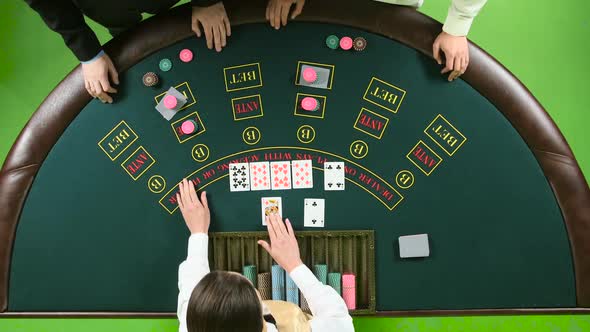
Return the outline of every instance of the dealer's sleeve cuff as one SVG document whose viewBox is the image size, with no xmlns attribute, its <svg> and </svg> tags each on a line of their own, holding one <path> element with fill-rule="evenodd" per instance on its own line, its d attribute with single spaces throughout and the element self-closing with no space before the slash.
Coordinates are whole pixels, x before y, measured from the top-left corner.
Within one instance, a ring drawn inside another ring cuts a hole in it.
<svg viewBox="0 0 590 332">
<path fill-rule="evenodd" d="M 81 61 L 82 64 L 87 64 L 91 63 L 95 61 L 104 55 L 106 55 L 105 54 L 104 50 L 102 50 L 92 58 L 89 60 L 85 61 Z"/>
<path fill-rule="evenodd" d="M 199 257 L 207 259 L 208 257 L 208 235 L 204 233 L 194 233 L 189 238 L 188 245 L 188 249 L 187 258 L 195 258 Z"/>
<path fill-rule="evenodd" d="M 473 17 L 467 17 L 460 14 L 451 8 L 449 12 L 445 22 L 443 26 L 443 31 L 451 35 L 456 36 L 467 36 L 474 19 Z"/>
</svg>

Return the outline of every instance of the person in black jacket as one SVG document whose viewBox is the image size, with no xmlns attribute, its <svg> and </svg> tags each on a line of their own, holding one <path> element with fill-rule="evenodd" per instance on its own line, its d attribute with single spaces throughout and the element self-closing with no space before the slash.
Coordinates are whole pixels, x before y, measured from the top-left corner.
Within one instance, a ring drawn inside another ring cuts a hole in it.
<svg viewBox="0 0 590 332">
<path fill-rule="evenodd" d="M 118 34 L 133 26 L 141 21 L 143 13 L 157 14 L 166 10 L 176 4 L 179 0 L 53 0 L 25 0 L 28 5 L 39 14 L 49 28 L 61 35 L 65 43 L 81 63 L 84 77 L 85 87 L 89 94 L 95 98 L 99 98 L 103 102 L 112 103 L 113 99 L 109 94 L 118 92 L 110 83 L 119 84 L 118 73 L 112 61 L 102 48 L 95 34 L 85 22 L 84 15 L 106 27 L 114 37 Z M 205 35 L 208 48 L 215 48 L 218 53 L 226 46 L 226 38 L 231 35 L 231 29 L 230 22 L 222 2 L 218 0 L 191 0 L 192 6 L 191 27 L 198 37 Z M 301 13 L 305 0 L 269 0 L 266 11 L 266 18 L 275 29 L 287 24 L 287 18 L 292 5 L 296 4 L 291 16 L 292 19 Z"/>
</svg>

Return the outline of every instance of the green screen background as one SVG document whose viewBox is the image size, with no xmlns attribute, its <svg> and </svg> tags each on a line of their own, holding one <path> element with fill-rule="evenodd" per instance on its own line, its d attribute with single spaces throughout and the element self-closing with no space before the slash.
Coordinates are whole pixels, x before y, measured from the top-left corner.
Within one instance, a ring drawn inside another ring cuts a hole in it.
<svg viewBox="0 0 590 332">
<path fill-rule="evenodd" d="M 587 41 L 590 34 L 590 2 L 583 0 L 572 0 L 561 3 L 547 0 L 531 1 L 491 0 L 476 20 L 470 34 L 470 38 L 495 57 L 517 76 L 541 102 L 562 131 L 573 150 L 587 179 L 590 172 L 590 151 L 588 144 L 587 126 L 590 121 L 590 100 L 584 97 L 590 87 L 590 45 Z M 0 112 L 0 160 L 3 161 L 19 132 L 45 97 L 76 64 L 76 60 L 64 45 L 60 37 L 47 29 L 41 19 L 20 0 L 2 0 L 0 4 L 0 99 L 2 108 Z M 440 317 L 432 318 L 355 318 L 356 331 L 556 331 L 590 331 L 590 315 L 564 316 L 535 316 Z M 177 327 L 176 319 L 0 319 L 0 331 L 24 331 L 29 332 L 62 331 L 175 331 Z M 444 20 L 450 0 L 427 0 L 421 11 L 440 21 Z M 104 28 L 90 22 L 102 42 L 107 42 L 110 37 Z"/>
</svg>

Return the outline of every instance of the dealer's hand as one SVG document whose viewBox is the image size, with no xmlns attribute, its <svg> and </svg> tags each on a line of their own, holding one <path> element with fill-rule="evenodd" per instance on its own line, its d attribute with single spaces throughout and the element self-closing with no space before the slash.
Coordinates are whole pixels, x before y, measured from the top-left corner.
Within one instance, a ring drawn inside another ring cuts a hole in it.
<svg viewBox="0 0 590 332">
<path fill-rule="evenodd" d="M 441 50 L 444 54 L 446 59 L 445 66 L 441 71 L 441 74 L 445 74 L 449 72 L 448 81 L 450 82 L 456 79 L 466 71 L 469 63 L 469 54 L 467 38 L 464 36 L 453 36 L 443 31 L 437 37 L 433 45 L 433 56 L 439 65 L 442 65 Z"/>
<path fill-rule="evenodd" d="M 210 213 L 206 193 L 203 191 L 200 196 L 200 201 L 197 195 L 193 182 L 185 179 L 179 184 L 179 189 L 180 193 L 176 196 L 179 207 L 186 224 L 191 233 L 191 234 L 202 233 L 207 234 L 210 223 Z"/>
<path fill-rule="evenodd" d="M 113 100 L 109 93 L 117 93 L 116 89 L 112 87 L 109 78 L 111 79 L 114 84 L 119 84 L 119 80 L 117 71 L 109 56 L 106 53 L 97 59 L 88 63 L 82 63 L 82 68 L 84 79 L 85 87 L 87 91 L 92 97 L 100 99 L 103 103 L 112 103 Z"/>
<path fill-rule="evenodd" d="M 266 20 L 269 21 L 271 26 L 276 29 L 280 29 L 281 23 L 284 27 L 287 23 L 289 12 L 292 5 L 295 4 L 295 7 L 291 15 L 291 19 L 295 18 L 301 13 L 305 3 L 305 0 L 269 0 L 266 9 Z"/>
<path fill-rule="evenodd" d="M 192 10 L 192 29 L 198 37 L 202 37 L 201 26 L 206 38 L 207 48 L 212 49 L 213 45 L 218 53 L 226 46 L 226 38 L 231 35 L 231 29 L 230 22 L 225 10 L 223 3 L 221 1 L 208 7 L 202 7 L 194 6 Z"/>
<path fill-rule="evenodd" d="M 292 227 L 288 218 L 284 224 L 280 215 L 273 213 L 266 218 L 267 227 L 270 239 L 270 245 L 265 241 L 261 240 L 257 243 L 262 246 L 283 269 L 288 273 L 300 265 L 303 264 L 300 257 L 300 253 L 297 241 Z"/>
</svg>

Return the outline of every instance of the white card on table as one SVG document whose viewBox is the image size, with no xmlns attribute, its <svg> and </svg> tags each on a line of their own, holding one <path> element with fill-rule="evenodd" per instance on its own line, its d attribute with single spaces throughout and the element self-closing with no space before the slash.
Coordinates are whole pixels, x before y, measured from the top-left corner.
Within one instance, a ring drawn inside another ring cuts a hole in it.
<svg viewBox="0 0 590 332">
<path fill-rule="evenodd" d="M 344 162 L 324 162 L 324 189 L 327 191 L 332 191 L 345 190 L 345 175 Z"/>
<path fill-rule="evenodd" d="M 292 170 L 292 185 L 293 189 L 298 189 L 313 188 L 313 177 L 312 160 L 295 160 L 291 162 Z"/>
<path fill-rule="evenodd" d="M 229 173 L 230 191 L 234 192 L 249 191 L 250 189 L 250 183 L 249 168 L 248 163 L 229 163 Z"/>
<path fill-rule="evenodd" d="M 261 200 L 261 209 L 262 221 L 262 225 L 266 226 L 266 222 L 265 218 L 271 214 L 274 213 L 282 217 L 282 201 L 281 197 L 263 197 Z"/>
<path fill-rule="evenodd" d="M 252 191 L 265 190 L 271 190 L 270 178 L 271 179 L 270 175 L 269 162 L 251 162 L 250 165 L 250 182 Z"/>
<path fill-rule="evenodd" d="M 270 162 L 271 176 L 271 186 L 273 191 L 274 190 L 291 189 L 291 167 L 289 161 L 283 161 L 279 162 Z"/>
<path fill-rule="evenodd" d="M 304 201 L 304 227 L 324 227 L 325 200 L 323 199 L 306 198 Z"/>
</svg>

